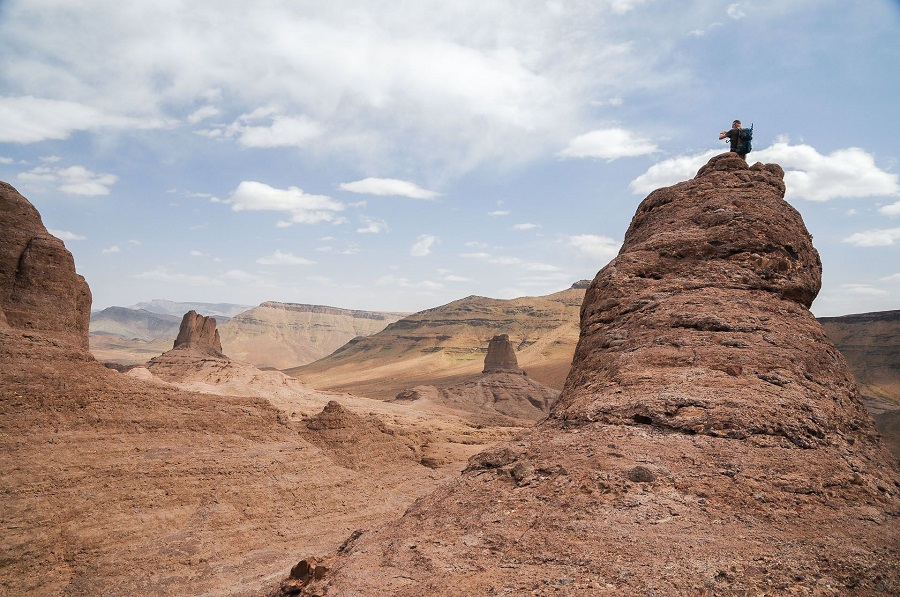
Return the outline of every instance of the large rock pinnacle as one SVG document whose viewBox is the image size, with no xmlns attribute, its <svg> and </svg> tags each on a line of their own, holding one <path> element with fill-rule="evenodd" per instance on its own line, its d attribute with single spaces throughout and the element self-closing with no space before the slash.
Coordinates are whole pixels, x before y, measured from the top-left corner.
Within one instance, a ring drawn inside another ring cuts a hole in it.
<svg viewBox="0 0 900 597">
<path fill-rule="evenodd" d="M 87 350 L 91 299 L 91 292 L 84 278 L 76 273 L 73 257 L 61 240 L 48 233 L 39 214 L 32 204 L 7 183 L 0 181 L 0 325 L 31 332 L 52 338 L 62 343 Z"/>
<path fill-rule="evenodd" d="M 417 502 L 398 522 L 371 530 L 341 548 L 324 579 L 312 581 L 305 594 L 411 595 L 516 594 L 620 595 L 843 594 L 900 593 L 900 475 L 861 403 L 859 391 L 843 359 L 808 310 L 820 287 L 821 264 L 799 213 L 784 201 L 783 169 L 774 164 L 749 166 L 732 153 L 713 157 L 694 179 L 652 192 L 638 207 L 619 255 L 597 274 L 587 291 L 581 312 L 581 335 L 564 391 L 549 417 L 535 426 L 530 436 L 474 456 L 459 481 Z"/>
<path fill-rule="evenodd" d="M 192 349 L 207 353 L 214 356 L 223 356 L 221 342 L 214 317 L 201 316 L 192 310 L 184 314 L 178 335 L 174 341 L 173 350 L 186 349 Z"/>
<path fill-rule="evenodd" d="M 483 373 L 498 373 L 500 372 L 525 374 L 519 367 L 514 348 L 511 343 L 507 334 L 502 334 L 493 337 L 489 342 L 488 348 L 485 359 Z"/>
</svg>

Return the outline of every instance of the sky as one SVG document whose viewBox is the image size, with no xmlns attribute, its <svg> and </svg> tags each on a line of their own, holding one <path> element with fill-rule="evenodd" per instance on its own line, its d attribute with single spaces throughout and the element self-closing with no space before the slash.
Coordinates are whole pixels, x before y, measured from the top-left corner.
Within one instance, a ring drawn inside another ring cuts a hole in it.
<svg viewBox="0 0 900 597">
<path fill-rule="evenodd" d="M 821 317 L 900 308 L 900 125 L 900 3 L 896 0 L 749 0 L 745 1 L 561 0 L 234 1 L 230 0 L 0 0 L 0 177 L 36 205 L 48 230 L 63 240 L 92 289 L 94 310 L 155 299 L 256 305 L 267 300 L 382 311 L 416 312 L 471 295 L 505 298 L 550 294 L 593 276 L 616 255 L 637 205 L 651 190 L 691 178 L 709 158 L 728 149 L 717 135 L 736 118 L 754 126 L 754 149 L 747 161 L 777 162 L 786 170 L 787 199 L 803 216 L 823 260 L 823 287 L 811 311 Z"/>
</svg>

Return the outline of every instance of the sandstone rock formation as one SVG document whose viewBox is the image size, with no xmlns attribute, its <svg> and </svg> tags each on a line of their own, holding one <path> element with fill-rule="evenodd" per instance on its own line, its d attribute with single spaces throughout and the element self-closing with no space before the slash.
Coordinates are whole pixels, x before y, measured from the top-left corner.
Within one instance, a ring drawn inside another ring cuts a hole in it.
<svg viewBox="0 0 900 597">
<path fill-rule="evenodd" d="M 694 179 L 651 193 L 637 209 L 619 256 L 598 273 L 587 292 L 581 312 L 581 336 L 563 393 L 552 414 L 526 437 L 474 457 L 458 482 L 416 502 L 401 520 L 354 536 L 327 566 L 329 573 L 305 587 L 305 594 L 406 595 L 542 594 L 599 595 L 768 594 L 867 594 L 900 592 L 900 475 L 876 433 L 845 362 L 808 310 L 820 286 L 821 265 L 799 213 L 784 201 L 783 171 L 775 164 L 749 166 L 732 153 L 713 157 Z"/>
<path fill-rule="evenodd" d="M 39 214 L 32 204 L 7 183 L 0 181 L 0 288 L 0 324 L 50 337 L 62 343 L 87 349 L 91 298 L 90 290 L 83 277 L 76 273 L 74 259 L 61 240 L 48 233 Z"/>
<path fill-rule="evenodd" d="M 482 375 L 448 387 L 422 385 L 400 392 L 393 401 L 399 403 L 413 403 L 465 413 L 472 420 L 480 424 L 499 425 L 528 426 L 545 417 L 559 396 L 559 391 L 548 387 L 526 377 L 525 372 L 518 367 L 515 351 L 506 333 L 493 337 L 489 342 Z"/>
<path fill-rule="evenodd" d="M 223 356 L 222 347 L 216 324 L 216 320 L 211 317 L 206 317 L 198 314 L 193 310 L 186 313 L 182 320 L 178 335 L 174 341 L 173 350 L 194 350 L 216 356 Z"/>
<path fill-rule="evenodd" d="M 501 372 L 525 374 L 519 367 L 514 348 L 509 339 L 508 334 L 502 334 L 493 337 L 489 342 L 487 353 L 485 359 L 483 373 L 497 373 Z"/>
</svg>

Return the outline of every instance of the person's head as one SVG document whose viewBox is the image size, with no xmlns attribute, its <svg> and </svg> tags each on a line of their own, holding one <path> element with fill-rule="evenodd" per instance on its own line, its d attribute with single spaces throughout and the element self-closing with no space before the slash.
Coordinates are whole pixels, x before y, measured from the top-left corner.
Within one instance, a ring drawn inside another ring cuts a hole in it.
<svg viewBox="0 0 900 597">
<path fill-rule="evenodd" d="M 741 128 L 741 121 L 736 119 L 737 120 L 734 120 L 732 124 L 732 128 Z"/>
</svg>

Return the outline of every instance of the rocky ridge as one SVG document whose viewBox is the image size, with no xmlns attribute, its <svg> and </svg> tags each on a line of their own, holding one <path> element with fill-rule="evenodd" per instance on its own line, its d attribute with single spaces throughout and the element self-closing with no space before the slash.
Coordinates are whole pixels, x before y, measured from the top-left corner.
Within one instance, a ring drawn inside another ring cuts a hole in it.
<svg viewBox="0 0 900 597">
<path fill-rule="evenodd" d="M 328 563 L 325 577 L 309 581 L 303 594 L 471 595 L 484 593 L 595 595 L 697 594 L 867 594 L 900 592 L 900 497 L 899 473 L 866 413 L 845 361 L 808 310 L 820 286 L 821 264 L 800 216 L 784 199 L 783 171 L 775 164 L 748 165 L 731 153 L 713 157 L 694 179 L 652 192 L 638 207 L 620 253 L 591 283 L 581 310 L 581 335 L 564 391 L 548 419 L 538 424 L 529 436 L 475 456 L 459 481 L 416 502 L 399 521 L 354 535 Z"/>
</svg>

